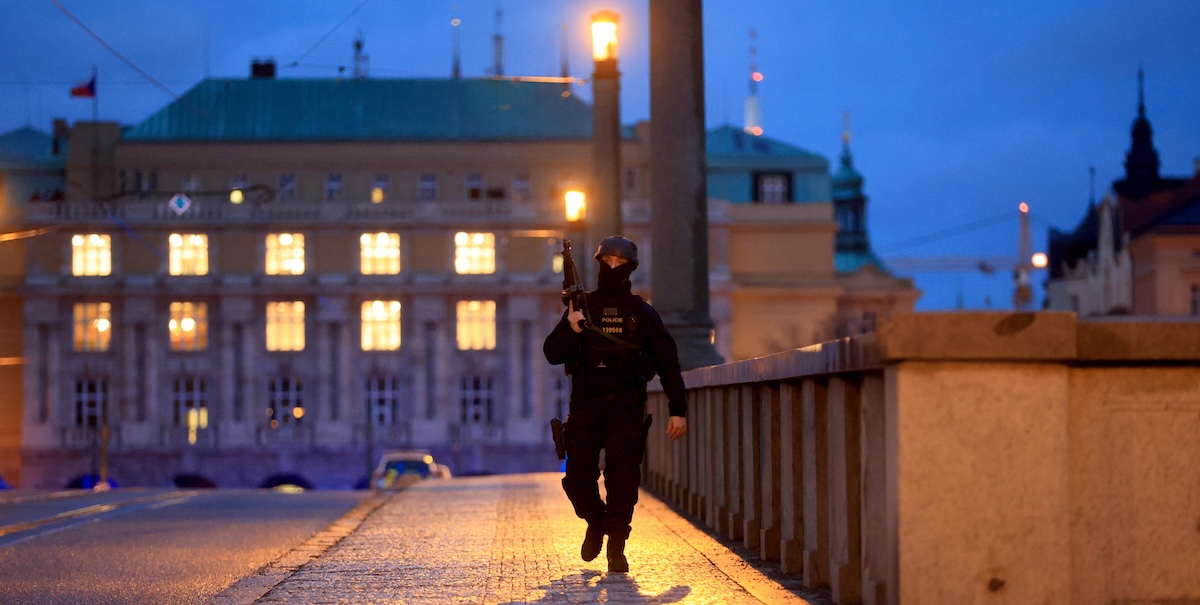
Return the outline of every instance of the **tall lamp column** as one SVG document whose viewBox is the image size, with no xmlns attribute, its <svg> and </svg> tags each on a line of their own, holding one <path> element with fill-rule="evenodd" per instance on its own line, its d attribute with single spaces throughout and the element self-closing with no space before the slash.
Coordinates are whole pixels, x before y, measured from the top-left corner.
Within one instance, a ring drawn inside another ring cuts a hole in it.
<svg viewBox="0 0 1200 605">
<path fill-rule="evenodd" d="M 598 243 L 608 236 L 621 233 L 622 223 L 620 178 L 621 164 L 620 138 L 619 75 L 617 63 L 617 34 L 618 14 L 606 10 L 593 14 L 591 24 L 594 65 L 593 82 L 593 182 L 591 191 L 593 211 L 588 223 L 592 243 Z M 592 256 L 590 250 L 585 258 Z"/>
</svg>

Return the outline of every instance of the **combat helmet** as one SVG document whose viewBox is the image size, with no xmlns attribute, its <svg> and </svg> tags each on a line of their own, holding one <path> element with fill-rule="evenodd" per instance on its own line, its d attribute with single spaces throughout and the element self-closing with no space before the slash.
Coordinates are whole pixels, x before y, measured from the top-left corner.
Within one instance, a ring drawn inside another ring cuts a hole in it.
<svg viewBox="0 0 1200 605">
<path fill-rule="evenodd" d="M 620 235 L 614 235 L 602 240 L 594 257 L 595 260 L 600 260 L 601 256 L 610 255 L 621 257 L 626 259 L 631 264 L 633 269 L 636 269 L 639 263 L 636 246 L 632 241 L 625 237 Z"/>
</svg>

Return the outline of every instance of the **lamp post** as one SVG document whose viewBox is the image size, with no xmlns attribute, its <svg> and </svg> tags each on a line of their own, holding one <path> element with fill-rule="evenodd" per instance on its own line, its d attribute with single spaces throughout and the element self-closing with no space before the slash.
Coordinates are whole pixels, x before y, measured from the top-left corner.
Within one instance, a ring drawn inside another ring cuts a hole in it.
<svg viewBox="0 0 1200 605">
<path fill-rule="evenodd" d="M 564 194 L 564 201 L 565 217 L 568 225 L 565 237 L 573 243 L 573 250 L 581 247 L 584 251 L 586 261 L 582 264 L 575 262 L 576 266 L 580 273 L 580 280 L 586 287 L 588 276 L 591 271 L 591 263 L 586 262 L 588 251 L 588 244 L 586 237 L 585 221 L 587 214 L 587 208 L 586 193 L 577 189 L 569 189 Z"/>
<path fill-rule="evenodd" d="M 619 18 L 615 12 L 605 10 L 594 14 L 591 23 L 594 66 L 593 81 L 593 163 L 592 204 L 595 210 L 587 223 L 594 243 L 608 236 L 620 233 L 622 228 L 620 177 L 621 165 L 620 142 L 619 75 L 617 64 L 617 26 Z"/>
</svg>

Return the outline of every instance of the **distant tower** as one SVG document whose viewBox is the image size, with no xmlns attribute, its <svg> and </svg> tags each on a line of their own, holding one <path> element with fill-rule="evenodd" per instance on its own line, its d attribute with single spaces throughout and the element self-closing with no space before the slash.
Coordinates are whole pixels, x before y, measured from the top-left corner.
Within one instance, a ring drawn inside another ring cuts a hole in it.
<svg viewBox="0 0 1200 605">
<path fill-rule="evenodd" d="M 870 249 L 866 224 L 866 207 L 867 199 L 862 190 L 864 179 L 854 166 L 850 148 L 850 117 L 848 112 L 843 112 L 843 149 L 840 160 L 840 165 L 832 180 L 834 209 L 838 227 L 835 237 L 835 248 L 836 252 L 859 253 L 868 253 Z"/>
<path fill-rule="evenodd" d="M 369 65 L 370 63 L 369 56 L 363 52 L 364 42 L 361 31 L 359 31 L 356 36 L 354 43 L 354 53 L 352 77 L 356 80 L 361 79 L 365 79 L 369 77 Z"/>
<path fill-rule="evenodd" d="M 560 74 L 563 79 L 563 95 L 567 96 L 571 94 L 569 75 L 569 52 L 568 48 L 569 26 L 564 22 L 561 26 L 561 47 L 560 51 L 561 59 L 561 70 Z"/>
<path fill-rule="evenodd" d="M 504 76 L 503 63 L 503 49 L 504 45 L 503 36 L 501 31 L 502 11 L 497 9 L 495 15 L 495 32 L 493 35 L 493 53 L 494 57 L 493 76 Z"/>
<path fill-rule="evenodd" d="M 763 132 L 761 124 L 761 113 L 757 91 L 757 86 L 764 76 L 758 71 L 756 57 L 757 53 L 756 42 L 757 35 L 756 30 L 752 28 L 749 33 L 750 39 L 749 90 L 749 94 L 745 102 L 744 111 L 744 131 L 754 136 L 761 136 Z"/>
<path fill-rule="evenodd" d="M 451 20 L 453 45 L 452 70 L 452 79 L 461 79 L 461 60 L 459 32 L 459 27 L 462 21 L 456 16 Z"/>
<path fill-rule="evenodd" d="M 1139 67 L 1138 74 L 1138 113 L 1131 128 L 1131 145 L 1126 155 L 1125 165 L 1126 173 L 1124 179 L 1114 184 L 1118 192 L 1130 198 L 1140 198 L 1154 191 L 1160 180 L 1160 162 L 1158 153 L 1153 144 L 1153 133 L 1151 125 L 1146 115 L 1144 96 L 1144 71 Z"/>
</svg>

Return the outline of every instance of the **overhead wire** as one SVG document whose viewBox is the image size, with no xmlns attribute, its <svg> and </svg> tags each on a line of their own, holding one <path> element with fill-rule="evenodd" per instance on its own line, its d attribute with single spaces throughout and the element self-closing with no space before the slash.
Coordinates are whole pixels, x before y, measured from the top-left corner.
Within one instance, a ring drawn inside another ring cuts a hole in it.
<svg viewBox="0 0 1200 605">
<path fill-rule="evenodd" d="M 121 53 L 85 24 L 68 9 L 57 0 L 50 0 L 56 6 L 73 21 L 107 50 L 148 81 L 167 94 L 173 99 L 178 99 L 178 95 L 172 90 L 135 64 Z"/>
<path fill-rule="evenodd" d="M 879 246 L 876 252 L 885 253 L 905 249 L 977 230 L 1013 219 L 1017 217 L 1011 211 L 974 221 L 966 224 L 895 242 Z"/>
<path fill-rule="evenodd" d="M 292 62 L 285 67 L 298 66 L 303 59 L 334 33 L 368 3 L 371 0 L 364 0 L 359 4 L 348 14 L 308 49 Z"/>
</svg>

